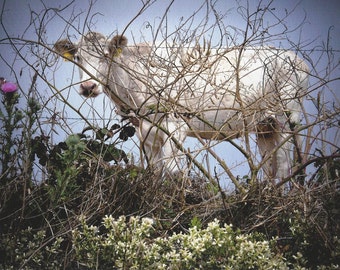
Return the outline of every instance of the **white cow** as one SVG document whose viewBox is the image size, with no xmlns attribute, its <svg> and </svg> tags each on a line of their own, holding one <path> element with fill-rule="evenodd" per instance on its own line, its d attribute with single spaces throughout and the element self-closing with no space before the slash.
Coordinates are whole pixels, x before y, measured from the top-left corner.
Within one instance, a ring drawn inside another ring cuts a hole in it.
<svg viewBox="0 0 340 270">
<path fill-rule="evenodd" d="M 149 164 L 155 164 L 161 161 L 172 172 L 177 166 L 178 148 L 187 136 L 198 137 L 203 139 L 222 140 L 235 138 L 252 133 L 257 133 L 257 143 L 262 157 L 268 160 L 262 167 L 269 178 L 283 178 L 289 175 L 291 167 L 291 140 L 294 127 L 300 123 L 301 101 L 306 92 L 308 84 L 308 66 L 292 52 L 268 47 L 243 47 L 218 49 L 204 48 L 198 46 L 185 48 L 175 44 L 154 45 L 145 43 L 129 46 L 126 37 L 118 35 L 109 40 L 99 33 L 89 32 L 76 45 L 67 40 L 60 40 L 55 45 L 55 50 L 66 58 L 73 59 L 80 66 L 80 95 L 94 97 L 104 91 L 117 106 L 117 112 L 123 116 L 131 116 Z"/>
</svg>

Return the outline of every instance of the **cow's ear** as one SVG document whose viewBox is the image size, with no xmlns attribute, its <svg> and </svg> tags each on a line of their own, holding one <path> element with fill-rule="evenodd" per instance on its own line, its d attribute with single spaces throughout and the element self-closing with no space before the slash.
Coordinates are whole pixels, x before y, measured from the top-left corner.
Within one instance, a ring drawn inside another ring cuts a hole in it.
<svg viewBox="0 0 340 270">
<path fill-rule="evenodd" d="M 67 39 L 63 39 L 58 41 L 54 44 L 54 47 L 55 51 L 56 51 L 64 57 L 65 61 L 69 60 L 73 60 L 75 53 L 76 55 L 77 49 L 76 45 Z"/>
<path fill-rule="evenodd" d="M 123 48 L 127 46 L 128 40 L 125 36 L 121 35 L 115 35 L 111 40 L 109 46 L 110 55 L 113 57 L 118 57 L 122 52 Z"/>
</svg>

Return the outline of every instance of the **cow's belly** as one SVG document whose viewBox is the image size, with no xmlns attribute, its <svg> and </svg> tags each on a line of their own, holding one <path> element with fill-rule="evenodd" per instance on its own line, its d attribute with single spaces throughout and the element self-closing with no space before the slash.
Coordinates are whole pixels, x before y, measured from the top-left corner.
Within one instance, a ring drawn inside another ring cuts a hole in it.
<svg viewBox="0 0 340 270">
<path fill-rule="evenodd" d="M 248 132 L 254 132 L 259 119 L 260 117 L 253 114 L 247 116 L 240 111 L 230 110 L 218 110 L 216 111 L 206 112 L 199 115 L 195 116 L 187 122 L 188 129 L 186 134 L 191 137 L 196 137 L 198 136 L 204 139 L 213 139 L 217 140 L 230 139 L 236 138 L 241 136 L 245 133 L 245 129 Z"/>
</svg>

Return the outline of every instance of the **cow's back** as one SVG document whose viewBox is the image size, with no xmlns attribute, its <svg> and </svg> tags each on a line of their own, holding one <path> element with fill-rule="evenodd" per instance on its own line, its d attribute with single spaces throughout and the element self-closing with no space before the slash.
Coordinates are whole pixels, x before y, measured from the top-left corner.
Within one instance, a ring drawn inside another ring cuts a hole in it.
<svg viewBox="0 0 340 270">
<path fill-rule="evenodd" d="M 254 48 L 236 49 L 223 53 L 220 50 L 212 53 L 205 61 L 199 61 L 191 67 L 191 72 L 187 76 L 182 88 L 187 88 L 181 100 L 185 108 L 189 108 L 198 117 L 193 117 L 190 123 L 191 128 L 189 135 L 196 136 L 199 132 L 203 138 L 210 138 L 214 136 L 218 138 L 231 138 L 241 136 L 246 127 L 248 131 L 255 131 L 257 124 L 268 117 L 275 115 L 282 115 L 286 111 L 293 111 L 297 117 L 299 110 L 300 100 L 296 100 L 298 96 L 302 97 L 307 86 L 302 84 L 307 83 L 307 68 L 303 61 L 291 52 L 266 47 L 262 48 Z"/>
</svg>

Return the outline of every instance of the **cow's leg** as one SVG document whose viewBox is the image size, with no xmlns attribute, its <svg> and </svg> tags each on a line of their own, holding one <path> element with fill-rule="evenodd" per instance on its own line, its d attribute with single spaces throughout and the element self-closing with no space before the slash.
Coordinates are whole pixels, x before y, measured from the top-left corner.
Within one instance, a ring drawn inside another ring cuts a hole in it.
<svg viewBox="0 0 340 270">
<path fill-rule="evenodd" d="M 292 145 L 290 138 L 289 139 L 290 134 L 282 132 L 282 133 L 278 135 L 277 142 L 278 148 L 276 153 L 278 166 L 277 167 L 277 176 L 280 180 L 281 179 L 288 177 L 290 174 L 292 166 L 292 159 L 291 155 Z"/>
<path fill-rule="evenodd" d="M 164 143 L 163 137 L 160 133 L 159 129 L 151 123 L 145 120 L 141 120 L 139 124 L 139 129 L 137 134 L 140 140 L 141 156 L 142 163 L 144 163 L 144 158 L 142 157 L 144 153 L 144 155 L 147 165 L 154 165 L 163 158 L 162 151 L 162 147 Z"/>
<path fill-rule="evenodd" d="M 267 179 L 273 180 L 276 178 L 278 171 L 278 165 L 277 154 L 272 150 L 276 149 L 278 141 L 277 124 L 275 118 L 269 117 L 257 125 L 257 143 L 262 159 L 262 160 L 266 160 L 264 163 L 262 168 Z"/>
<path fill-rule="evenodd" d="M 301 123 L 302 99 L 306 93 L 308 88 L 308 68 L 303 61 L 296 59 L 295 54 L 286 58 L 281 69 L 278 70 L 278 76 L 280 83 L 280 89 L 278 89 L 280 96 L 281 106 L 284 112 L 282 115 L 277 117 L 277 119 L 281 126 L 280 129 L 281 132 L 278 138 L 278 144 L 283 146 L 278 149 L 277 155 L 278 159 L 278 176 L 281 178 L 285 178 L 289 176 L 293 168 L 295 162 L 301 162 L 301 150 L 302 142 L 300 137 L 296 130 L 296 126 Z M 295 156 L 293 159 L 293 146 L 295 146 Z M 295 59 L 295 63 L 292 63 L 292 59 Z"/>
<path fill-rule="evenodd" d="M 290 173 L 298 168 L 294 166 L 299 166 L 303 162 L 302 147 L 302 138 L 297 129 L 301 123 L 301 119 L 302 105 L 300 100 L 297 98 L 289 101 L 286 107 L 286 114 L 285 112 L 286 118 L 285 130 L 288 131 L 291 137 L 289 141 L 290 145 L 287 147 L 288 151 L 293 151 L 293 154 L 291 158 L 291 169 Z M 304 180 L 303 176 L 304 172 L 299 178 L 299 183 L 303 185 Z M 307 87 L 304 82 L 301 86 Z M 288 136 L 288 134 L 285 135 Z"/>
<path fill-rule="evenodd" d="M 145 120 L 141 121 L 139 127 L 139 133 L 138 135 L 141 142 L 141 148 L 145 155 L 148 165 L 154 165 L 159 168 L 164 168 L 167 172 L 172 173 L 177 172 L 180 168 L 180 159 L 178 155 L 179 150 L 178 149 L 182 144 L 186 136 L 185 135 L 184 124 L 182 125 L 178 124 L 178 119 L 172 120 L 169 116 L 163 120 L 161 128 L 154 124 Z"/>
<path fill-rule="evenodd" d="M 264 136 L 263 134 L 257 134 L 257 142 L 260 152 L 262 159 L 262 160 L 266 160 L 262 167 L 263 170 L 266 178 L 270 179 L 274 179 L 277 173 L 277 159 L 275 153 L 270 156 L 269 156 L 271 152 L 275 147 L 276 145 L 276 141 L 273 134 Z"/>
<path fill-rule="evenodd" d="M 292 144 L 289 138 L 289 133 L 285 133 L 279 123 L 273 117 L 269 117 L 264 121 L 258 124 L 257 129 L 257 141 L 260 152 L 263 159 L 269 159 L 264 163 L 263 168 L 265 173 L 268 178 L 273 180 L 276 178 L 282 179 L 289 176 L 292 164 L 291 153 Z"/>
<path fill-rule="evenodd" d="M 182 146 L 186 136 L 185 124 L 180 121 L 176 118 L 174 119 L 168 119 L 165 125 L 166 131 L 164 138 L 163 152 L 164 162 L 164 166 L 168 173 L 175 173 L 181 170 L 181 159 L 182 159 L 179 155 L 179 150 Z"/>
</svg>

